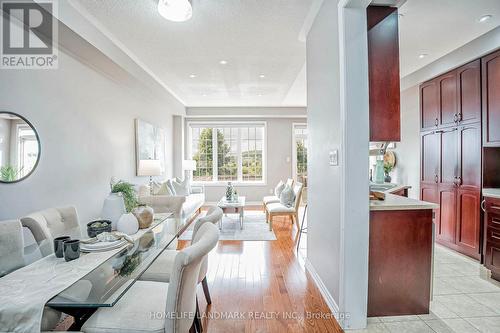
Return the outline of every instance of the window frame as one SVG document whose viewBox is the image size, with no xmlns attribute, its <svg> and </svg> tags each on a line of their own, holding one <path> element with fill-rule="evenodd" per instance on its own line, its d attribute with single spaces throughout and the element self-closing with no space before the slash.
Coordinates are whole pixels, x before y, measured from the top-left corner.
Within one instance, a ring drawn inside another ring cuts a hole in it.
<svg viewBox="0 0 500 333">
<path fill-rule="evenodd" d="M 192 181 L 192 185 L 215 186 L 226 186 L 229 181 L 222 181 L 217 179 L 218 175 L 217 156 L 218 158 L 217 143 L 217 129 L 222 128 L 234 128 L 257 127 L 263 128 L 262 149 L 262 180 L 256 181 L 247 181 L 243 180 L 242 150 L 241 131 L 238 130 L 237 139 L 237 180 L 230 182 L 234 185 L 241 186 L 267 186 L 267 121 L 188 121 L 186 124 L 187 132 L 187 138 L 186 151 L 189 159 L 193 159 L 192 142 L 193 142 L 192 131 L 193 127 L 204 128 L 212 128 L 212 181 Z"/>
<path fill-rule="evenodd" d="M 295 132 L 296 129 L 308 129 L 307 123 L 292 123 L 292 177 L 296 182 L 298 178 L 297 159 L 297 149 L 296 145 L 297 143 L 297 139 L 302 139 L 304 138 L 308 140 L 308 134 L 304 136 L 305 135 L 296 135 Z M 307 152 L 309 153 L 309 147 L 305 147 L 307 148 Z"/>
</svg>

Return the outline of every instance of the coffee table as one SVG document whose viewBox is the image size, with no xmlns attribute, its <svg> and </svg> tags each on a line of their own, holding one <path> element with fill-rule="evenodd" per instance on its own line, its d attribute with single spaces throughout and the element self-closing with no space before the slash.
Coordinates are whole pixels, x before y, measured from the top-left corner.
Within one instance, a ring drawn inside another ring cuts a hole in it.
<svg viewBox="0 0 500 333">
<path fill-rule="evenodd" d="M 239 214 L 240 225 L 240 229 L 243 229 L 244 208 L 245 206 L 245 197 L 243 196 L 239 196 L 237 200 L 233 201 L 227 201 L 225 197 L 222 197 L 218 204 L 217 205 L 223 210 L 224 214 L 228 214 L 231 213 L 235 214 Z M 222 231 L 222 219 L 220 222 L 220 228 Z"/>
</svg>

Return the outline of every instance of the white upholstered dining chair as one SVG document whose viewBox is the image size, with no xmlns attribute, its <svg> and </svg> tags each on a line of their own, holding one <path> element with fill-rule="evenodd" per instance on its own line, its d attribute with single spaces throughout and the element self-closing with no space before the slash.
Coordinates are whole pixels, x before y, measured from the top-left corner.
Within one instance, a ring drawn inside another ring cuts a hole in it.
<svg viewBox="0 0 500 333">
<path fill-rule="evenodd" d="M 69 236 L 78 239 L 82 237 L 76 208 L 72 206 L 57 208 L 51 208 L 29 214 L 21 219 L 22 225 L 30 229 L 38 245 L 43 256 L 46 256 L 53 253 L 53 239 L 62 236 Z"/>
<path fill-rule="evenodd" d="M 24 250 L 23 229 L 20 220 L 10 220 L 8 221 L 0 221 L 0 277 L 24 266 L 26 261 L 23 256 Z M 42 316 L 41 327 L 41 331 L 54 329 L 61 317 L 61 313 L 48 307 L 45 307 Z"/>
<path fill-rule="evenodd" d="M 177 251 L 165 251 L 143 274 L 140 279 L 142 280 L 162 282 L 170 283 L 170 275 Z M 193 230 L 192 239 L 193 241 L 200 227 L 205 223 L 209 222 L 215 225 L 219 224 L 223 216 L 223 212 L 222 209 L 216 206 L 211 206 L 206 215 L 196 220 Z M 200 267 L 200 271 L 198 279 L 198 283 L 202 284 L 203 289 L 207 304 L 212 304 L 206 277 L 208 269 L 208 256 L 204 258 Z"/>
<path fill-rule="evenodd" d="M 0 221 L 0 277 L 8 274 L 8 273 L 24 266 L 23 249 L 23 244 L 22 227 L 19 220 L 9 220 L 5 221 Z"/>
<path fill-rule="evenodd" d="M 201 264 L 203 260 L 216 245 L 219 238 L 219 229 L 214 225 L 206 222 L 199 229 L 195 236 L 191 245 L 178 252 L 175 258 L 169 283 L 150 281 L 136 281 L 123 297 L 112 307 L 100 308 L 86 321 L 81 330 L 87 333 L 118 333 L 155 332 L 184 333 L 190 331 L 194 325 L 197 311 L 196 304 L 196 287 Z"/>
</svg>

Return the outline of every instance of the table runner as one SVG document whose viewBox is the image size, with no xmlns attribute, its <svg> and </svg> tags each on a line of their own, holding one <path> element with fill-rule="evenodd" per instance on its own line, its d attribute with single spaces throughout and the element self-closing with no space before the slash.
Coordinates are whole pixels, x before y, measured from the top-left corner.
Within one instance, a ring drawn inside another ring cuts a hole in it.
<svg viewBox="0 0 500 333">
<path fill-rule="evenodd" d="M 0 332 L 40 332 L 42 315 L 46 303 L 52 298 L 81 279 L 94 269 L 127 246 L 127 244 L 117 249 L 105 252 L 82 254 L 80 258 L 67 262 L 62 258 L 57 258 L 53 254 L 0 278 Z M 148 229 L 142 229 L 131 237 L 135 240 L 139 238 L 146 232 L 159 224 L 154 222 Z"/>
</svg>

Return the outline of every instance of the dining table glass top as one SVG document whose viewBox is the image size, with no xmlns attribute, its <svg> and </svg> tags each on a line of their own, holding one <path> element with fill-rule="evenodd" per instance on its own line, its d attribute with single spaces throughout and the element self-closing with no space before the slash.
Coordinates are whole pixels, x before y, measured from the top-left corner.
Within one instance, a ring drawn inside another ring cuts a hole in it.
<svg viewBox="0 0 500 333">
<path fill-rule="evenodd" d="M 86 275 L 51 299 L 47 305 L 53 308 L 85 308 L 110 307 L 114 305 L 164 250 L 169 249 L 175 250 L 176 238 L 184 231 L 187 226 L 182 224 L 180 219 L 171 217 L 170 214 L 157 214 L 149 230 L 135 237 L 133 243 L 129 243 Z M 87 255 L 82 252 L 82 256 Z"/>
</svg>

